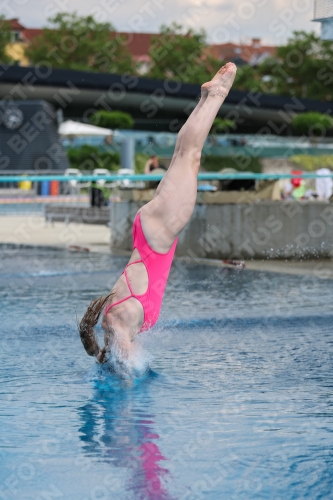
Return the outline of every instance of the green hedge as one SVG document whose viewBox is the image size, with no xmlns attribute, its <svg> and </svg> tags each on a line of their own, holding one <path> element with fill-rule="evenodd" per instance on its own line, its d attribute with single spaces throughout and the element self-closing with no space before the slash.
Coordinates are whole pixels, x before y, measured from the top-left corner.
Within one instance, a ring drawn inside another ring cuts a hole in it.
<svg viewBox="0 0 333 500">
<path fill-rule="evenodd" d="M 67 150 L 69 160 L 72 167 L 82 170 L 93 170 L 97 168 L 105 168 L 111 171 L 119 170 L 120 166 L 120 154 L 106 151 L 102 151 L 97 147 L 88 145 L 84 145 L 79 148 L 71 148 Z M 202 156 L 201 165 L 206 171 L 217 172 L 226 168 L 232 168 L 238 171 L 249 171 L 259 173 L 263 170 L 259 159 L 242 155 L 237 155 L 230 157 L 223 157 L 211 155 Z M 136 173 L 142 173 L 146 162 L 150 156 L 138 152 L 135 156 L 135 166 L 134 168 Z"/>
<path fill-rule="evenodd" d="M 261 173 L 262 169 L 262 166 L 259 159 L 256 157 L 252 157 L 241 155 L 235 155 L 231 157 L 223 157 L 211 155 L 207 155 L 202 157 L 201 164 L 203 168 L 207 171 L 216 172 L 226 168 L 232 168 L 238 171 L 248 171 L 256 173 Z"/>
<path fill-rule="evenodd" d="M 138 153 L 136 154 L 135 155 L 135 167 L 134 167 L 136 175 L 137 174 L 141 174 L 144 172 L 144 168 L 146 163 L 150 157 L 151 156 L 142 153 Z"/>
<path fill-rule="evenodd" d="M 95 125 L 101 127 L 113 129 L 132 129 L 134 125 L 134 120 L 130 114 L 125 112 L 119 111 L 112 111 L 100 110 L 93 114 L 91 118 L 91 122 Z"/>
<path fill-rule="evenodd" d="M 84 145 L 79 148 L 71 148 L 67 150 L 67 154 L 71 165 L 73 168 L 77 168 L 81 170 L 93 170 L 99 168 L 105 168 L 109 170 L 118 170 L 120 163 L 120 157 L 119 153 L 108 152 L 104 152 L 100 151 L 98 147 L 88 145 Z"/>
<path fill-rule="evenodd" d="M 67 152 L 71 167 L 80 169 L 81 170 L 93 170 L 97 168 L 105 168 L 111 171 L 117 171 L 120 167 L 120 154 L 106 151 L 102 151 L 97 147 L 88 145 L 84 145 L 79 148 L 71 148 L 67 150 Z M 134 169 L 137 174 L 143 173 L 145 164 L 149 158 L 149 155 L 138 153 L 135 156 L 135 162 Z"/>
<path fill-rule="evenodd" d="M 321 168 L 328 168 L 333 170 L 333 155 L 322 155 L 318 156 L 302 155 L 296 155 L 289 158 L 289 160 L 299 167 L 305 170 L 310 171 L 315 171 Z"/>
<path fill-rule="evenodd" d="M 292 121 L 292 125 L 295 130 L 301 134 L 320 137 L 333 127 L 333 120 L 330 116 L 322 114 L 318 112 L 307 112 L 298 115 L 294 117 Z"/>
</svg>

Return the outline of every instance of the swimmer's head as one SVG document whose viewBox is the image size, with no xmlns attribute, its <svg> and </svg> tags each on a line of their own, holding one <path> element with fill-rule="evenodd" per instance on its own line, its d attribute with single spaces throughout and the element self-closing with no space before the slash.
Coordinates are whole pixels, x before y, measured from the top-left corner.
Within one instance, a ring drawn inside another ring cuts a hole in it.
<svg viewBox="0 0 333 500">
<path fill-rule="evenodd" d="M 104 358 L 104 355 L 100 356 L 103 351 L 104 350 L 100 350 L 95 334 L 95 330 L 94 329 L 107 302 L 114 296 L 114 292 L 111 292 L 109 295 L 98 298 L 92 301 L 89 306 L 79 325 L 79 332 L 81 340 L 86 351 L 88 355 L 97 357 L 99 356 Z M 101 362 L 103 360 L 97 359 Z"/>
</svg>

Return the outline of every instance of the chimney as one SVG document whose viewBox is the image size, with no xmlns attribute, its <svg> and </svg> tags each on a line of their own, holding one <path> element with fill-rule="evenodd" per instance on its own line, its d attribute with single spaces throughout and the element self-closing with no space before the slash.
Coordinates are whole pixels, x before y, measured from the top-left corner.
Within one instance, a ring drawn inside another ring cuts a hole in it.
<svg viewBox="0 0 333 500">
<path fill-rule="evenodd" d="M 261 44 L 261 39 L 259 38 L 252 38 L 252 47 L 256 48 L 260 48 Z"/>
</svg>

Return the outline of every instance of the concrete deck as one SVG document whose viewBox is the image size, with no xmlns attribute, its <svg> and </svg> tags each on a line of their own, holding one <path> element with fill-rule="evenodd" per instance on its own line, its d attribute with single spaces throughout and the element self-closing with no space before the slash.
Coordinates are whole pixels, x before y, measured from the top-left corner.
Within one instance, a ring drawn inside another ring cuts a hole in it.
<svg viewBox="0 0 333 500">
<path fill-rule="evenodd" d="M 87 224 L 70 223 L 66 227 L 65 223 L 55 223 L 47 225 L 44 217 L 34 216 L 0 216 L 0 245 L 17 246 L 45 247 L 61 249 L 71 249 L 78 250 L 105 253 L 111 253 L 110 244 L 110 230 L 107 226 Z M 251 270 L 319 277 L 333 280 L 333 260 L 321 260 L 316 260 L 291 261 L 279 260 L 247 260 L 245 269 Z M 224 266 L 222 260 L 199 258 L 195 261 L 200 264 L 220 267 Z M 179 257 L 179 261 L 188 261 L 188 259 Z M 125 250 L 122 254 L 129 255 Z"/>
<path fill-rule="evenodd" d="M 70 223 L 66 225 L 60 222 L 46 224 L 44 216 L 0 216 L 0 244 L 31 246 L 42 246 L 63 249 L 74 247 L 81 247 L 93 252 L 110 253 L 110 228 L 102 225 L 98 225 L 75 223 Z"/>
</svg>

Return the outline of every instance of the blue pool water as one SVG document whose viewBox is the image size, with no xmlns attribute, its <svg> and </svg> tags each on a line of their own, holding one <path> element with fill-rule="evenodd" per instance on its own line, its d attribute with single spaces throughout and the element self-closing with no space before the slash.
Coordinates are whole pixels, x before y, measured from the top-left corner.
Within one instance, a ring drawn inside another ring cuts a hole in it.
<svg viewBox="0 0 333 500">
<path fill-rule="evenodd" d="M 144 358 L 151 357 L 149 374 L 131 383 L 121 382 L 102 370 L 85 354 L 77 334 L 75 312 L 80 316 L 91 299 L 109 289 L 125 262 L 125 258 L 41 250 L 1 250 L 0 269 L 1 362 L 0 371 L 0 499 L 39 500 L 58 498 L 73 500 L 115 499 L 119 500 L 258 499 L 332 499 L 333 482 L 333 281 L 312 277 L 303 277 L 177 264 L 172 271 L 161 318 L 153 331 L 143 334 L 139 339 L 145 351 Z"/>
</svg>

